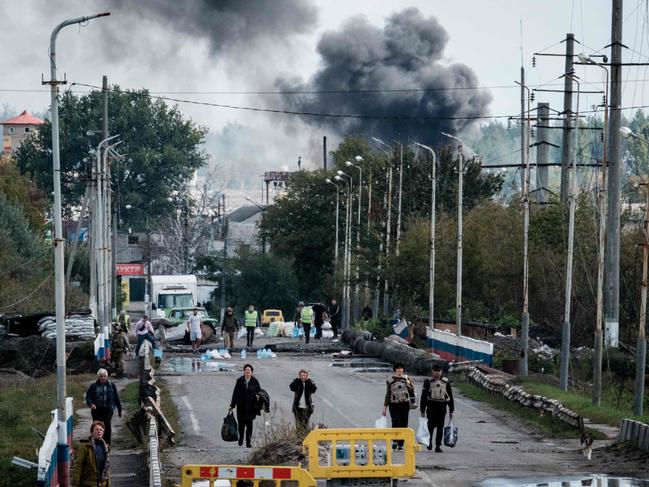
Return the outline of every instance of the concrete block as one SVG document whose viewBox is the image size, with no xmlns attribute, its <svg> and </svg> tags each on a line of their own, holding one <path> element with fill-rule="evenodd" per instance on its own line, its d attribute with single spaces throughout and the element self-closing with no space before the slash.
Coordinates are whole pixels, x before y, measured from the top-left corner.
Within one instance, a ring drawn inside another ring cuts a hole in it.
<svg viewBox="0 0 649 487">
<path fill-rule="evenodd" d="M 631 423 L 628 441 L 633 444 L 637 443 L 636 442 L 639 429 L 640 423 L 636 421 L 632 421 Z"/>
<path fill-rule="evenodd" d="M 642 436 L 639 439 L 639 448 L 640 448 L 646 451 L 649 451 L 649 427 L 648 425 L 644 425 L 643 432 Z"/>
<path fill-rule="evenodd" d="M 626 436 L 629 424 L 627 419 L 623 419 L 620 425 L 620 427 L 617 439 L 618 443 L 622 443 L 626 441 Z"/>
</svg>

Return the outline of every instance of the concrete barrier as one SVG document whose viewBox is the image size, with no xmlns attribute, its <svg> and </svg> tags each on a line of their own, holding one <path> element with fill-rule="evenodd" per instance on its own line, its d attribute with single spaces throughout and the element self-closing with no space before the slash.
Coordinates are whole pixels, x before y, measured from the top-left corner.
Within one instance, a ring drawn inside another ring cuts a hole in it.
<svg viewBox="0 0 649 487">
<path fill-rule="evenodd" d="M 478 360 L 491 367 L 493 363 L 493 343 L 464 336 L 459 337 L 455 334 L 444 330 L 433 329 L 427 331 L 427 342 L 432 351 L 443 359 L 449 361 L 473 361 Z"/>
<path fill-rule="evenodd" d="M 38 464 L 36 485 L 39 487 L 55 487 L 59 485 L 58 478 L 58 450 L 57 446 L 58 438 L 58 409 L 51 411 L 52 420 L 47 431 L 41 447 L 38 451 Z M 72 449 L 73 429 L 73 401 L 72 397 L 66 397 L 66 418 L 67 440 L 68 446 Z"/>
<path fill-rule="evenodd" d="M 649 425 L 641 422 L 629 419 L 624 419 L 621 423 L 617 441 L 620 443 L 629 443 L 635 447 L 649 452 Z"/>
</svg>

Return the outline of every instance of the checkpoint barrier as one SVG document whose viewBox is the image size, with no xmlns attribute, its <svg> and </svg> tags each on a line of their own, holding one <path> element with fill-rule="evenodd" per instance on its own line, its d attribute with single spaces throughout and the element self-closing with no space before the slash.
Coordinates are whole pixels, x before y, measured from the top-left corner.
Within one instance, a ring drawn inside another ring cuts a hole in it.
<svg viewBox="0 0 649 487">
<path fill-rule="evenodd" d="M 38 465 L 36 485 L 39 487 L 55 487 L 59 485 L 58 478 L 58 466 L 59 460 L 58 456 L 60 451 L 57 447 L 58 439 L 58 408 L 51 412 L 52 419 L 47 431 L 41 447 L 38 451 Z M 73 401 L 72 397 L 66 397 L 66 415 L 67 443 L 71 451 L 72 445 L 73 421 Z"/>
<path fill-rule="evenodd" d="M 303 444 L 308 458 L 309 472 L 317 479 L 328 479 L 387 478 L 394 479 L 414 476 L 416 469 L 415 452 L 419 450 L 421 446 L 416 443 L 414 430 L 407 428 L 387 428 L 383 429 L 371 428 L 344 428 L 339 429 L 319 429 L 311 431 L 304 440 Z M 391 446 L 392 441 L 404 440 L 403 463 L 395 463 Z M 326 465 L 321 463 L 320 452 L 324 449 L 327 453 Z"/>
<path fill-rule="evenodd" d="M 192 487 L 193 480 L 209 480 L 210 487 L 220 487 L 224 481 L 229 482 L 232 487 L 236 486 L 239 480 L 251 481 L 254 487 L 264 486 L 273 484 L 277 487 L 281 487 L 284 483 L 290 482 L 293 486 L 297 482 L 298 487 L 317 487 L 316 481 L 310 473 L 300 467 L 272 466 L 216 465 L 185 465 L 182 469 L 181 482 L 180 487 Z"/>
</svg>

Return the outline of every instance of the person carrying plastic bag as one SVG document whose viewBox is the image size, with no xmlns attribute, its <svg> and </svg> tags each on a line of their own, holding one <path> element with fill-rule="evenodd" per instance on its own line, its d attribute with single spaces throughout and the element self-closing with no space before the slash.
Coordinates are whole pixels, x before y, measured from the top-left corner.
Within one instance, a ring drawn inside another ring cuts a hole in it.
<svg viewBox="0 0 649 487">
<path fill-rule="evenodd" d="M 447 407 L 449 412 L 449 417 L 452 421 L 454 409 L 454 403 L 452 389 L 447 378 L 442 376 L 442 370 L 440 366 L 436 364 L 432 370 L 432 378 L 425 380 L 422 392 L 420 405 L 421 417 L 427 417 L 428 430 L 430 434 L 429 441 L 427 446 L 428 450 L 432 450 L 433 430 L 437 429 L 435 439 L 435 452 L 442 453 L 441 447 L 444 430 Z"/>
<path fill-rule="evenodd" d="M 393 366 L 394 373 L 391 379 L 387 381 L 387 387 L 382 414 L 385 417 L 389 408 L 393 428 L 408 428 L 408 418 L 411 407 L 411 398 L 415 398 L 415 389 L 414 385 L 408 376 L 404 375 L 404 365 L 396 362 Z M 404 440 L 393 441 L 393 450 L 403 450 Z"/>
</svg>

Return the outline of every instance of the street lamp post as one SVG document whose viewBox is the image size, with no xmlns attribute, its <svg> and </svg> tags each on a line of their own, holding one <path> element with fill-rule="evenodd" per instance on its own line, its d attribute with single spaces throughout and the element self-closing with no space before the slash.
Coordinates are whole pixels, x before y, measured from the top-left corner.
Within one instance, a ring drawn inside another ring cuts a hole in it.
<svg viewBox="0 0 649 487">
<path fill-rule="evenodd" d="M 649 249 L 649 177 L 645 177 L 639 178 L 635 178 L 638 185 L 644 186 L 647 198 L 646 201 L 644 223 L 643 264 L 643 271 L 641 297 L 641 304 L 638 329 L 638 340 L 636 346 L 636 362 L 634 396 L 634 414 L 640 416 L 643 414 L 644 387 L 646 360 L 646 333 L 645 331 L 646 323 L 648 273 Z M 635 134 L 627 127 L 621 127 L 620 130 L 624 137 L 631 137 L 644 143 L 649 145 L 649 140 Z"/>
<path fill-rule="evenodd" d="M 572 285 L 572 281 L 574 248 L 574 235 L 577 189 L 577 157 L 579 142 L 579 112 L 580 84 L 576 76 L 572 72 L 565 75 L 570 77 L 576 82 L 578 87 L 577 94 L 577 107 L 574 124 L 575 136 L 575 140 L 573 152 L 573 170 L 571 184 L 569 211 L 568 234 L 568 244 L 566 266 L 565 298 L 564 319 L 562 330 L 561 365 L 560 366 L 560 386 L 563 391 L 567 391 L 568 387 L 571 331 L 570 316 Z"/>
<path fill-rule="evenodd" d="M 336 199 L 335 222 L 335 240 L 334 263 L 334 280 L 337 275 L 338 264 L 339 250 L 339 186 L 328 178 L 324 181 L 336 187 Z"/>
<path fill-rule="evenodd" d="M 361 166 L 355 165 L 350 161 L 346 161 L 345 164 L 349 167 L 353 167 L 359 170 L 358 202 L 357 220 L 356 243 L 356 268 L 355 285 L 353 309 L 353 317 L 354 321 L 357 321 L 359 317 L 359 291 L 360 269 L 360 247 L 361 225 L 361 215 L 362 207 L 361 203 L 362 197 L 362 170 Z"/>
<path fill-rule="evenodd" d="M 349 329 L 350 325 L 350 311 L 351 306 L 350 299 L 350 271 L 351 251 L 352 231 L 351 224 L 353 215 L 352 214 L 352 187 L 352 177 L 338 169 L 337 173 L 336 180 L 344 180 L 347 184 L 348 189 L 347 202 L 347 212 L 346 221 L 345 252 L 343 286 L 343 297 L 345 305 L 344 307 L 343 324 L 344 329 Z"/>
<path fill-rule="evenodd" d="M 387 161 L 388 163 L 388 183 L 387 206 L 386 232 L 385 243 L 385 248 L 386 264 L 390 254 L 391 228 L 392 191 L 393 168 L 392 167 L 392 154 L 391 150 L 392 148 L 380 139 L 375 137 L 371 137 L 375 142 L 387 148 L 389 151 L 384 151 L 388 157 Z M 389 282 L 386 274 L 384 281 L 383 315 L 387 317 L 389 309 Z"/>
<path fill-rule="evenodd" d="M 432 157 L 431 172 L 431 206 L 430 229 L 430 240 L 429 247 L 430 251 L 429 260 L 429 332 L 430 334 L 434 328 L 434 288 L 435 266 L 435 249 L 436 227 L 436 155 L 433 149 L 426 145 L 417 142 L 413 142 L 418 146 L 430 152 Z"/>
<path fill-rule="evenodd" d="M 109 15 L 109 13 L 102 13 L 94 15 L 75 18 L 66 20 L 57 25 L 51 33 L 49 52 L 51 79 L 48 83 L 51 87 L 52 145 L 53 168 L 54 204 L 54 233 L 53 240 L 55 248 L 55 293 L 57 341 L 56 345 L 57 367 L 57 415 L 58 420 L 57 437 L 57 457 L 59 482 L 63 487 L 67 487 L 70 483 L 69 472 L 69 447 L 67 443 L 66 386 L 65 316 L 65 285 L 64 250 L 65 240 L 63 236 L 62 222 L 59 131 L 58 98 L 59 90 L 58 86 L 63 82 L 57 80 L 56 43 L 59 32 L 67 26 L 86 22 L 92 19 Z"/>
<path fill-rule="evenodd" d="M 593 362 L 593 380 L 592 403 L 598 406 L 601 402 L 603 339 L 603 317 L 604 311 L 603 300 L 606 230 L 607 193 L 606 189 L 607 179 L 607 153 L 608 131 L 608 97 L 609 72 L 606 67 L 589 57 L 582 54 L 577 56 L 582 63 L 591 64 L 599 67 L 604 70 L 606 77 L 604 101 L 603 155 L 600 172 L 599 207 L 598 252 L 597 262 L 598 266 L 597 285 L 596 322 Z"/>
<path fill-rule="evenodd" d="M 459 154 L 458 163 L 458 195 L 457 202 L 458 210 L 457 223 L 458 227 L 457 232 L 457 258 L 456 281 L 456 332 L 458 337 L 461 337 L 462 314 L 462 290 L 463 238 L 463 182 L 464 160 L 464 155 L 460 139 L 453 135 L 441 132 L 441 134 L 458 142 L 458 150 Z"/>
</svg>

